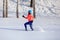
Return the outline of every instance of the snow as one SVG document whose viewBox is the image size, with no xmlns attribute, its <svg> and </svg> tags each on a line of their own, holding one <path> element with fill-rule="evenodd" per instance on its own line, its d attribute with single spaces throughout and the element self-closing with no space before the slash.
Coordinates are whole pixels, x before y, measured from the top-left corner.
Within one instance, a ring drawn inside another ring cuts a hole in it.
<svg viewBox="0 0 60 40">
<path fill-rule="evenodd" d="M 26 21 L 27 23 L 27 20 L 23 18 L 22 19 L 22 15 L 25 15 L 26 16 L 28 12 L 28 10 L 31 10 L 29 9 L 33 10 L 34 9 L 29 7 L 30 3 L 29 4 L 30 0 L 26 0 L 25 2 L 25 0 L 21 0 L 19 4 L 19 18 L 16 18 L 16 0 L 8 0 L 8 5 L 9 3 L 8 8 L 8 18 L 2 18 L 3 8 L 3 2 L 2 4 L 3 0 L 0 0 L 0 40 L 60 40 L 60 8 L 59 10 L 60 6 L 59 3 L 60 1 L 58 0 L 59 1 L 53 0 L 36 0 L 35 4 L 36 2 L 36 18 L 34 20 L 33 25 L 34 31 L 30 31 L 32 30 L 30 28 L 28 24 L 28 31 L 25 31 L 24 24 Z M 23 2 L 23 3 L 22 4 L 22 2 Z"/>
<path fill-rule="evenodd" d="M 57 31 L 56 32 L 58 31 L 59 33 L 60 29 L 60 17 L 41 17 L 43 16 L 36 18 L 33 23 L 33 27 L 35 31 L 45 32 L 50 31 L 55 31 L 53 32 Z M 13 29 L 20 29 L 24 30 L 24 23 L 28 21 L 27 20 L 21 17 L 19 18 L 0 18 L 0 28 L 4 28 L 2 29 L 6 28 L 10 29 L 8 28 Z M 29 30 L 30 30 L 29 26 L 28 29 Z"/>
<path fill-rule="evenodd" d="M 60 40 L 59 35 L 60 37 L 59 33 L 60 35 L 60 33 L 52 32 L 42 32 L 44 33 L 40 32 L 35 31 L 37 32 L 35 32 L 31 31 L 33 32 L 28 31 L 30 32 L 27 32 L 23 31 L 25 32 L 21 31 L 16 31 L 12 30 L 14 31 L 10 30 L 0 30 L 0 40 Z"/>
<path fill-rule="evenodd" d="M 36 0 L 36 10 L 37 8 L 36 12 L 37 14 L 35 15 L 46 16 L 55 16 L 60 17 L 60 2 L 59 4 L 60 0 Z"/>
<path fill-rule="evenodd" d="M 1 18 L 0 19 L 0 40 L 60 40 L 60 20 L 59 22 L 60 19 L 55 17 L 40 17 L 37 19 L 35 19 L 33 25 L 34 31 L 31 31 L 28 25 L 28 31 L 25 31 L 24 28 L 24 23 L 28 20 L 25 20 L 25 19 L 21 17 L 21 18 L 16 19 L 18 18 L 3 18 L 5 19 Z"/>
</svg>

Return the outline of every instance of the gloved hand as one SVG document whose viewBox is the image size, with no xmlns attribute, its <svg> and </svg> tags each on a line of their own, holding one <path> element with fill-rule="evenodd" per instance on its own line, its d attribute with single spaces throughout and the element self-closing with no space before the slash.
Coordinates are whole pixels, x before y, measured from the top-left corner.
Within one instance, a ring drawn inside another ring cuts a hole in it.
<svg viewBox="0 0 60 40">
<path fill-rule="evenodd" d="M 26 17 L 24 15 L 21 17 Z"/>
</svg>

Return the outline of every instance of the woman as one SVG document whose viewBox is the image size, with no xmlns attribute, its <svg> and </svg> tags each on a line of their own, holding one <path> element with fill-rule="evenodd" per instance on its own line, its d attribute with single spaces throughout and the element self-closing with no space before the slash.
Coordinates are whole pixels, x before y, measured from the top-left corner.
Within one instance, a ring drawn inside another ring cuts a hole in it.
<svg viewBox="0 0 60 40">
<path fill-rule="evenodd" d="M 24 18 L 28 20 L 29 21 L 24 24 L 25 28 L 26 32 L 27 30 L 27 25 L 30 25 L 31 30 L 33 31 L 32 23 L 33 23 L 34 18 L 31 13 L 33 11 L 29 10 L 28 13 L 27 17 L 26 17 L 23 15 Z"/>
</svg>

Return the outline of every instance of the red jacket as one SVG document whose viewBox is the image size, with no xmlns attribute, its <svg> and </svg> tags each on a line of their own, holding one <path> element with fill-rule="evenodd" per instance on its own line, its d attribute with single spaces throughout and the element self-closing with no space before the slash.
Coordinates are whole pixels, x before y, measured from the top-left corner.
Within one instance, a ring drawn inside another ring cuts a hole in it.
<svg viewBox="0 0 60 40">
<path fill-rule="evenodd" d="M 30 14 L 28 14 L 27 17 L 24 17 L 29 20 L 27 21 L 33 21 L 34 19 L 34 17 Z"/>
</svg>

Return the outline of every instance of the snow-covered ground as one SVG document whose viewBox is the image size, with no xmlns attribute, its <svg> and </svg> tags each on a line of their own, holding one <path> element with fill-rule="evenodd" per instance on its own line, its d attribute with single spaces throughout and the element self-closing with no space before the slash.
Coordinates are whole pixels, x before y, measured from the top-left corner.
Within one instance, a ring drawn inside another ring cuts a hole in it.
<svg viewBox="0 0 60 40">
<path fill-rule="evenodd" d="M 34 20 L 33 26 L 34 30 L 35 31 L 31 31 L 28 25 L 28 31 L 25 31 L 24 28 L 24 23 L 28 20 L 25 20 L 25 19 L 21 17 L 22 18 L 0 18 L 0 40 L 60 40 L 60 18 L 54 17 L 40 17 Z"/>
<path fill-rule="evenodd" d="M 29 31 L 27 32 L 23 31 L 25 32 L 21 31 L 17 31 L 13 30 L 14 31 L 10 30 L 0 30 L 0 40 L 60 40 L 60 33 L 58 32 L 40 32 L 36 31 L 35 32 L 33 31 Z"/>
<path fill-rule="evenodd" d="M 19 4 L 19 18 L 16 18 L 16 0 L 8 0 L 8 5 L 9 3 L 8 8 L 8 18 L 2 18 L 2 16 L 3 10 L 2 12 L 3 8 L 3 2 L 2 4 L 3 0 L 0 0 L 0 40 L 60 40 L 60 11 L 59 7 L 60 9 L 59 3 L 60 1 L 58 0 L 59 1 L 53 0 L 36 0 L 36 17 L 33 23 L 33 25 L 34 31 L 31 31 L 29 25 L 28 27 L 28 31 L 25 31 L 24 28 L 24 23 L 28 21 L 27 20 L 23 18 L 22 17 L 23 13 L 25 16 L 30 8 L 31 9 L 33 10 L 33 9 L 29 7 L 30 3 L 29 4 L 30 0 L 29 1 L 27 0 L 28 1 L 21 0 Z"/>
<path fill-rule="evenodd" d="M 57 17 L 40 17 L 38 18 L 37 18 L 34 20 L 33 27 L 35 31 L 46 32 L 50 31 L 53 32 L 57 32 L 58 31 L 59 33 L 60 29 L 60 16 L 59 18 Z M 24 30 L 24 23 L 28 21 L 27 20 L 21 17 L 19 18 L 0 18 L 0 29 L 20 29 Z M 29 27 L 28 25 L 28 30 L 30 30 Z"/>
</svg>

